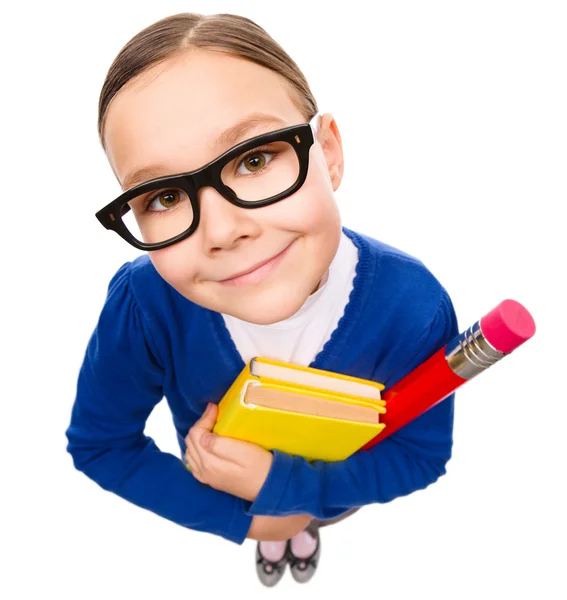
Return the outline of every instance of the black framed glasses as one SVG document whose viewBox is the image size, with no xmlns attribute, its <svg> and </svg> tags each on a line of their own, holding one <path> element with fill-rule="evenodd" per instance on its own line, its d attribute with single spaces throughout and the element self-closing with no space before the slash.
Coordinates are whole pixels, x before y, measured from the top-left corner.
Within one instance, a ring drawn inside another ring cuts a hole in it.
<svg viewBox="0 0 567 600">
<path fill-rule="evenodd" d="M 282 200 L 297 191 L 304 183 L 308 170 L 310 149 L 315 141 L 317 114 L 311 122 L 288 127 L 254 137 L 238 144 L 201 168 L 190 172 L 153 179 L 129 189 L 96 213 L 96 217 L 105 228 L 114 231 L 130 244 L 140 250 L 157 250 L 167 247 L 187 238 L 197 229 L 200 219 L 200 211 L 197 193 L 201 187 L 210 186 L 216 189 L 223 197 L 236 206 L 247 209 L 263 207 Z"/>
</svg>

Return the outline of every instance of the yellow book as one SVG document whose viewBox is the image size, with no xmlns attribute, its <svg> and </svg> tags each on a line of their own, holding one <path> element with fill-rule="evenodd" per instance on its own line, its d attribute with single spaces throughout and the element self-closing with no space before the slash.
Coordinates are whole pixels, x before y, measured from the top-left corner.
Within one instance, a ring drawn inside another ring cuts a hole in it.
<svg viewBox="0 0 567 600">
<path fill-rule="evenodd" d="M 376 382 L 280 361 L 256 357 L 248 363 L 219 403 L 217 420 L 212 432 L 256 444 L 268 450 L 276 449 L 289 454 L 302 456 L 308 460 L 338 461 L 346 459 L 381 432 L 385 426 L 380 420 L 380 415 L 386 412 L 386 402 L 379 397 L 384 386 Z"/>
</svg>

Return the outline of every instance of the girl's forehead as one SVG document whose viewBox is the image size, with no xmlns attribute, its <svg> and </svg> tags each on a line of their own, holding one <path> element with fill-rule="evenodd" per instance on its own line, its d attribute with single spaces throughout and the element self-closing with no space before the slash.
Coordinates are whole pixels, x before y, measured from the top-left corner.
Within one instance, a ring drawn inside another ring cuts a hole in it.
<svg viewBox="0 0 567 600">
<path fill-rule="evenodd" d="M 253 115 L 261 114 L 281 121 L 284 125 L 302 122 L 303 118 L 292 98 L 294 93 L 290 84 L 273 71 L 249 61 L 216 52 L 199 52 L 187 52 L 175 59 L 149 69 L 130 82 L 112 99 L 107 111 L 104 129 L 105 146 L 114 171 L 122 183 L 126 172 L 139 165 L 144 166 L 150 159 L 166 162 L 174 159 L 179 152 L 188 153 L 201 165 L 220 153 L 218 141 L 226 130 Z M 280 128 L 274 125 L 264 131 Z"/>
<path fill-rule="evenodd" d="M 185 127 L 199 133 L 220 131 L 232 122 L 251 112 L 286 114 L 296 108 L 292 98 L 291 85 L 276 73 L 255 63 L 220 53 L 204 52 L 194 52 L 154 67 L 143 73 L 117 93 L 109 105 L 105 125 L 105 136 L 117 135 L 128 136 L 154 134 L 156 127 L 171 132 Z"/>
</svg>

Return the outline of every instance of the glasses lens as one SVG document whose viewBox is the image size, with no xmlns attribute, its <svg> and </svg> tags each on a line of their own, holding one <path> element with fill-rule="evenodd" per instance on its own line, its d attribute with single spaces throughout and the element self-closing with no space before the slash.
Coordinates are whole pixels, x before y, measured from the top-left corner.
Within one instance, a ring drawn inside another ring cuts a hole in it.
<svg viewBox="0 0 567 600">
<path fill-rule="evenodd" d="M 167 188 L 159 190 L 153 190 L 132 199 L 122 207 L 121 212 L 122 221 L 134 238 L 140 242 L 147 243 L 162 243 L 173 238 L 189 229 L 193 221 L 193 210 L 189 197 L 184 190 L 177 188 Z"/>
<path fill-rule="evenodd" d="M 230 188 L 239 199 L 246 202 L 254 202 L 268 199 L 284 192 L 294 185 L 299 177 L 300 166 L 298 157 L 292 145 L 287 142 L 277 141 L 256 148 L 234 159 L 223 168 L 221 178 L 224 185 Z"/>
</svg>

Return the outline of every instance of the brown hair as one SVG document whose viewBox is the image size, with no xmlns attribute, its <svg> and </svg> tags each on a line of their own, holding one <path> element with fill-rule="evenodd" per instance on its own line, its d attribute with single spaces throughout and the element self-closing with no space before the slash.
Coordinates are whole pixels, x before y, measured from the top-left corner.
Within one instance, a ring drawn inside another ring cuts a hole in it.
<svg viewBox="0 0 567 600">
<path fill-rule="evenodd" d="M 128 82 L 151 66 L 156 65 L 190 48 L 206 48 L 212 51 L 222 52 L 251 61 L 275 72 L 291 85 L 292 99 L 307 121 L 311 120 L 319 110 L 305 77 L 297 65 L 278 43 L 262 28 L 246 17 L 229 14 L 205 15 L 190 13 L 180 13 L 160 20 L 136 34 L 120 51 L 110 66 L 100 93 L 98 109 L 98 131 L 100 140 L 104 149 L 103 132 L 105 114 L 112 99 Z"/>
</svg>

